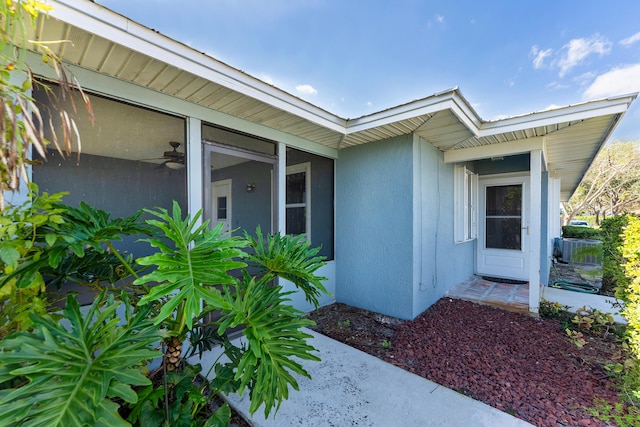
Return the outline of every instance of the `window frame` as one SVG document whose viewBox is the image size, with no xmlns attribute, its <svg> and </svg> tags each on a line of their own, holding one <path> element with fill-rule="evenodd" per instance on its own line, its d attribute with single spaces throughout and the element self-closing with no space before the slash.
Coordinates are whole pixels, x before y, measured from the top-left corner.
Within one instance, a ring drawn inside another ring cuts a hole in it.
<svg viewBox="0 0 640 427">
<path fill-rule="evenodd" d="M 455 165 L 454 172 L 454 243 L 462 243 L 471 241 L 477 238 L 477 224 L 478 218 L 477 214 L 478 198 L 478 175 L 468 169 L 463 165 Z"/>
<path fill-rule="evenodd" d="M 285 188 L 287 181 L 287 176 L 299 173 L 305 173 L 305 201 L 301 203 L 286 203 L 286 187 L 285 190 L 285 218 L 287 217 L 286 213 L 288 208 L 298 208 L 303 207 L 305 210 L 305 240 L 311 241 L 311 161 L 292 165 L 286 167 Z M 285 228 L 286 230 L 286 223 Z"/>
</svg>

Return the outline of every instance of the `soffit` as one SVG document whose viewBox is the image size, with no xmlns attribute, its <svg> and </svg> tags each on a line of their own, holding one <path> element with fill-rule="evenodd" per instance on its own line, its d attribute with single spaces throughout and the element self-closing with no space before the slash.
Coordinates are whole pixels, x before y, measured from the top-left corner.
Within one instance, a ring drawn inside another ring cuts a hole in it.
<svg viewBox="0 0 640 427">
<path fill-rule="evenodd" d="M 52 48 L 65 62 L 141 86 L 221 112 L 310 140 L 332 148 L 337 148 L 342 138 L 342 133 L 302 117 L 240 92 L 235 88 L 214 82 L 209 78 L 187 71 L 174 65 L 121 45 L 57 19 L 41 17 L 34 33 L 28 34 L 29 38 L 37 40 L 70 40 L 71 42 L 57 45 Z M 342 120 L 334 115 L 336 121 L 339 126 Z"/>
<path fill-rule="evenodd" d="M 578 186 L 588 168 L 608 138 L 612 129 L 621 117 L 621 113 L 607 116 L 600 116 L 574 123 L 549 134 L 545 139 L 545 156 L 549 173 L 553 177 L 561 177 L 561 201 L 567 201 Z"/>
</svg>

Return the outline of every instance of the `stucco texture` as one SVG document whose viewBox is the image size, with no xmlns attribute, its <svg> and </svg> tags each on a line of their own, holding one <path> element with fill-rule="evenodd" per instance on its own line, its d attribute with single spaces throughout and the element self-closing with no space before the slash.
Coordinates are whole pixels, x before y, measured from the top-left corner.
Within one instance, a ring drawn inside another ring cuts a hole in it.
<svg viewBox="0 0 640 427">
<path fill-rule="evenodd" d="M 414 189 L 415 233 L 414 294 L 411 317 L 416 317 L 442 297 L 451 288 L 474 274 L 474 257 L 475 241 L 454 244 L 454 165 L 443 163 L 443 153 L 424 140 L 415 136 L 414 153 Z"/>
<path fill-rule="evenodd" d="M 342 150 L 336 163 L 336 283 L 336 300 L 348 304 L 403 318 L 410 318 L 413 294 L 412 261 L 412 141 L 410 135 Z"/>
<path fill-rule="evenodd" d="M 453 230 L 453 165 L 444 165 L 442 153 L 427 142 L 412 134 L 342 150 L 336 163 L 336 301 L 405 319 L 413 319 L 444 295 L 446 291 L 473 274 L 474 241 L 454 245 Z"/>
</svg>

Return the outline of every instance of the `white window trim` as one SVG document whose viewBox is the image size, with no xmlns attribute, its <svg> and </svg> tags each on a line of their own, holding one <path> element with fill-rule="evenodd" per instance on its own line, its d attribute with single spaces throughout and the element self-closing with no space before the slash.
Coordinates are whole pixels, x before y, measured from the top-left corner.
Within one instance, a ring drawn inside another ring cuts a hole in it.
<svg viewBox="0 0 640 427">
<path fill-rule="evenodd" d="M 477 215 L 478 193 L 478 175 L 472 172 L 462 165 L 455 165 L 454 170 L 454 239 L 455 243 L 462 243 L 477 239 Z"/>
<path fill-rule="evenodd" d="M 285 209 L 290 208 L 305 207 L 305 230 L 306 240 L 311 241 L 311 162 L 306 162 L 286 167 L 286 175 L 294 174 L 304 172 L 305 174 L 305 186 L 306 200 L 302 203 L 285 204 Z M 286 195 L 286 188 L 285 193 Z"/>
</svg>

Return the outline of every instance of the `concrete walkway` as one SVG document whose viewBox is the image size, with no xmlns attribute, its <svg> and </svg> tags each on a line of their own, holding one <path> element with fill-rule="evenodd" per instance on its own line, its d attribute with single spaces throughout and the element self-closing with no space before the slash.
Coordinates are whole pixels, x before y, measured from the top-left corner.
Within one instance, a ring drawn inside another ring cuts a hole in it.
<svg viewBox="0 0 640 427">
<path fill-rule="evenodd" d="M 556 302 L 568 307 L 568 311 L 575 313 L 578 308 L 585 307 L 595 309 L 605 313 L 611 313 L 616 323 L 627 324 L 626 319 L 620 315 L 621 308 L 616 306 L 617 300 L 613 297 L 577 292 L 549 287 L 542 287 L 541 297 L 550 302 Z"/>
<path fill-rule="evenodd" d="M 505 413 L 389 364 L 377 358 L 312 331 L 307 331 L 315 337 L 310 343 L 319 351 L 322 362 L 303 361 L 303 365 L 313 379 L 297 378 L 301 391 L 290 390 L 289 400 L 283 402 L 278 413 L 265 419 L 261 408 L 251 417 L 248 412 L 249 400 L 246 394 L 242 397 L 235 395 L 228 396 L 228 402 L 255 426 L 306 426 L 313 427 L 330 426 L 334 427 L 353 426 L 443 426 L 451 427 L 488 426 L 514 427 L 532 425 Z M 207 372 L 206 360 L 202 360 L 203 368 Z M 211 354 L 209 360 L 214 360 Z"/>
</svg>

